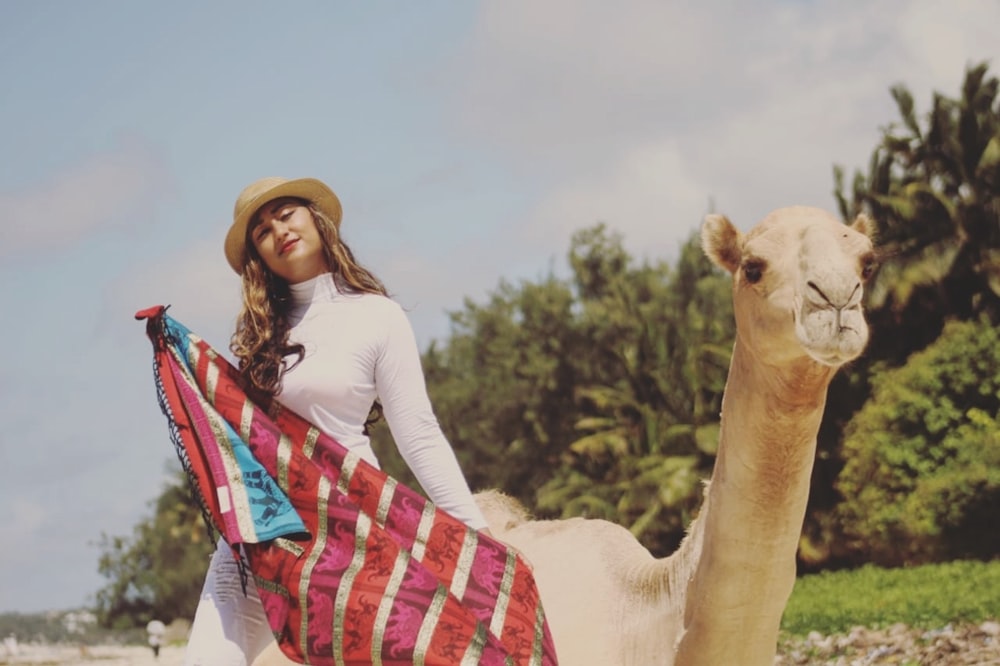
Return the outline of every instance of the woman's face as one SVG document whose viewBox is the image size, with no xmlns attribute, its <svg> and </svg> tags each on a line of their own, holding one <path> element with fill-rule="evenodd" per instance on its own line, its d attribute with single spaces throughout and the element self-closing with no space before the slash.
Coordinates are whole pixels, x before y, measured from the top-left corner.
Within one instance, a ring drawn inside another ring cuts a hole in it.
<svg viewBox="0 0 1000 666">
<path fill-rule="evenodd" d="M 291 284 L 299 283 L 317 276 L 327 271 L 321 238 L 318 232 L 311 212 L 301 200 L 286 197 L 274 200 L 261 207 L 254 217 L 249 233 L 250 239 L 263 261 L 271 271 Z"/>
</svg>

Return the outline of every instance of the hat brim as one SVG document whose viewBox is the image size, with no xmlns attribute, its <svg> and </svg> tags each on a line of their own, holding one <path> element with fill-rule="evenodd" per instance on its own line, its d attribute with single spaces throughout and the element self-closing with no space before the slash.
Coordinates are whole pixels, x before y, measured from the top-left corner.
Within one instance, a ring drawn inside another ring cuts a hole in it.
<svg viewBox="0 0 1000 666">
<path fill-rule="evenodd" d="M 225 239 L 225 252 L 228 263 L 237 274 L 242 274 L 246 253 L 246 237 L 248 224 L 261 207 L 270 201 L 284 197 L 293 197 L 309 201 L 331 219 L 338 229 L 342 215 L 341 203 L 335 193 L 321 181 L 311 178 L 301 178 L 280 183 L 259 193 L 249 201 L 234 215 L 234 219 Z"/>
</svg>

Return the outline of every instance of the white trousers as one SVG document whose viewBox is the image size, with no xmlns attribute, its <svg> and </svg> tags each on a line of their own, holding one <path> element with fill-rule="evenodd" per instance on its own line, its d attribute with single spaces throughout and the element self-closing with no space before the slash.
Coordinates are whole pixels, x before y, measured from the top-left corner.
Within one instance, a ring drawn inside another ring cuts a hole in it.
<svg viewBox="0 0 1000 666">
<path fill-rule="evenodd" d="M 247 595 L 243 594 L 238 565 L 228 545 L 221 538 L 212 557 L 192 626 L 184 660 L 184 666 L 249 666 L 273 639 L 257 590 L 252 578 L 247 582 Z"/>
</svg>

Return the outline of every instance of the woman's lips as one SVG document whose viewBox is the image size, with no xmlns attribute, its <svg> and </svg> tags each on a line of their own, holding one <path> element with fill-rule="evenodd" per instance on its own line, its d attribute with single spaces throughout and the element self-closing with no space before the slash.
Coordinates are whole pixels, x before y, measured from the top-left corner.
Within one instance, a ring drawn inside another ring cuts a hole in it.
<svg viewBox="0 0 1000 666">
<path fill-rule="evenodd" d="M 300 239 L 294 239 L 285 243 L 280 249 L 279 256 L 286 254 L 298 241 Z"/>
</svg>

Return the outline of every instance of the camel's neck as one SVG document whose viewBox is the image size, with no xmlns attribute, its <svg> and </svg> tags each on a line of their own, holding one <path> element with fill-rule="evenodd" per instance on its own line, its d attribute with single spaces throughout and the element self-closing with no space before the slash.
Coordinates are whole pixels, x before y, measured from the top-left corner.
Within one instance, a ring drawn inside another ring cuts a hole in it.
<svg viewBox="0 0 1000 666">
<path fill-rule="evenodd" d="M 760 364 L 737 336 L 723 402 L 720 442 L 715 467 L 703 508 L 684 547 L 695 551 L 683 554 L 692 561 L 694 571 L 685 591 L 684 630 L 678 649 L 677 664 L 772 664 L 780 619 L 795 580 L 795 556 L 803 522 L 818 431 L 825 403 L 826 391 L 834 370 L 805 358 L 790 367 L 774 368 Z"/>
</svg>

